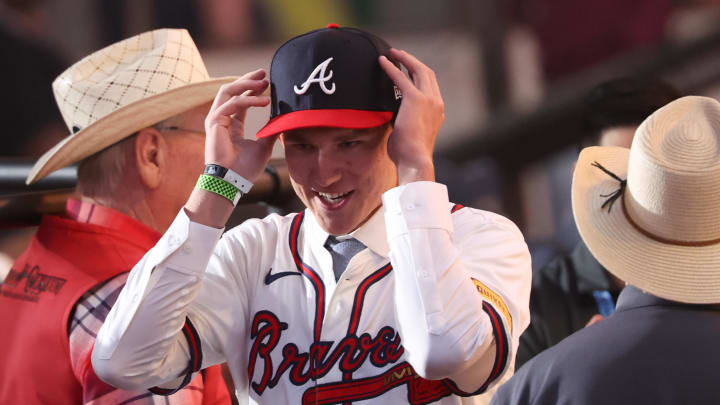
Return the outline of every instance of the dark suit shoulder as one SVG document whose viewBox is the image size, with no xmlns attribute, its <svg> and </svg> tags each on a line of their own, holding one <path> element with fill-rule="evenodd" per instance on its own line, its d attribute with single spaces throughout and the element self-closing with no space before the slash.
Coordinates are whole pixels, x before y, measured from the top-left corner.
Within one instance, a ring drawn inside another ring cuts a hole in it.
<svg viewBox="0 0 720 405">
<path fill-rule="evenodd" d="M 678 306 L 645 306 L 619 312 L 593 326 L 580 330 L 527 362 L 496 394 L 493 404 L 603 404 L 720 403 L 720 390 L 716 382 L 716 365 L 720 360 L 720 353 L 712 348 L 720 329 L 720 311 Z"/>
</svg>

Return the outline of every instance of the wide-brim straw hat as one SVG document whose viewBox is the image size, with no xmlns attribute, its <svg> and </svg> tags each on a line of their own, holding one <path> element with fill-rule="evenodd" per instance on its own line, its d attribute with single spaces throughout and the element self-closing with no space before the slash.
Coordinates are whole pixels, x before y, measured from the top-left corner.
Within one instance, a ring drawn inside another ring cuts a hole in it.
<svg viewBox="0 0 720 405">
<path fill-rule="evenodd" d="M 674 301 L 697 304 L 720 303 L 720 103 L 711 98 L 691 96 L 679 99 L 659 109 L 644 121 L 637 130 L 631 148 L 609 147 L 589 147 L 581 152 L 573 177 L 572 192 L 573 214 L 582 239 L 599 262 L 612 273 L 624 281 L 656 296 Z"/>
<path fill-rule="evenodd" d="M 147 127 L 213 100 L 221 85 L 233 81 L 236 77 L 210 78 L 194 42 L 185 29 L 159 29 L 140 34 L 111 45 L 84 58 L 70 67 L 54 81 L 52 87 L 58 107 L 71 134 L 40 157 L 29 174 L 26 183 L 30 184 L 61 168 L 79 161 Z"/>
</svg>

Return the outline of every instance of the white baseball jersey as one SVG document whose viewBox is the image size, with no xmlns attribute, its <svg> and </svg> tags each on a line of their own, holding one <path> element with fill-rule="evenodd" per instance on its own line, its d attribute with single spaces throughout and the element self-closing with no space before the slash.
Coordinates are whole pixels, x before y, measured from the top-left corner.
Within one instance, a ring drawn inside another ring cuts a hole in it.
<svg viewBox="0 0 720 405">
<path fill-rule="evenodd" d="M 181 376 L 189 366 L 194 370 L 227 361 L 232 372 L 240 403 L 261 404 L 429 404 L 477 404 L 483 402 L 480 394 L 509 370 L 520 335 L 529 322 L 530 258 L 521 233 L 510 221 L 495 214 L 449 204 L 445 185 L 422 181 L 392 189 L 383 195 L 383 207 L 351 235 L 368 247 L 353 257 L 338 282 L 334 278 L 331 255 L 324 246 L 328 236 L 308 210 L 286 216 L 271 215 L 262 220 L 250 220 L 224 234 L 216 246 L 221 231 L 190 222 L 182 212 L 161 240 L 132 271 L 128 282 L 97 338 L 92 360 L 98 375 L 112 383 L 128 386 L 153 386 Z"/>
</svg>

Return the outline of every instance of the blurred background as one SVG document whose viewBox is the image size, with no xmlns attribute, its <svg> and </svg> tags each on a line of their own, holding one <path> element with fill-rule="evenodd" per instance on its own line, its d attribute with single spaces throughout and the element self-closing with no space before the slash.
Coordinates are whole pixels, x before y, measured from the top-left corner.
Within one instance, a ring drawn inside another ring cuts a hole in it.
<svg viewBox="0 0 720 405">
<path fill-rule="evenodd" d="M 29 189 L 22 183 L 33 160 L 68 134 L 50 92 L 52 80 L 73 62 L 102 47 L 141 32 L 160 27 L 182 27 L 191 31 L 212 76 L 239 75 L 260 67 L 268 68 L 275 49 L 290 37 L 332 23 L 362 27 L 385 38 L 392 46 L 410 51 L 437 72 L 446 107 L 446 119 L 436 147 L 437 180 L 448 185 L 452 201 L 497 212 L 510 218 L 522 229 L 532 253 L 534 270 L 542 266 L 554 255 L 570 251 L 578 241 L 570 206 L 571 173 L 579 148 L 590 135 L 582 105 L 590 89 L 603 81 L 624 76 L 656 77 L 665 80 L 685 94 L 720 96 L 720 0 L 391 0 L 0 0 L 0 65 L 2 70 L 0 126 L 0 280 L 28 241 L 41 214 L 60 211 L 74 184 L 74 168 L 67 169 Z M 301 209 L 290 193 L 273 192 L 261 197 L 266 201 L 238 206 L 234 220 Z M 270 110 L 253 110 L 248 118 L 249 134 L 264 125 Z M 282 149 L 275 150 L 275 162 L 282 169 Z"/>
</svg>

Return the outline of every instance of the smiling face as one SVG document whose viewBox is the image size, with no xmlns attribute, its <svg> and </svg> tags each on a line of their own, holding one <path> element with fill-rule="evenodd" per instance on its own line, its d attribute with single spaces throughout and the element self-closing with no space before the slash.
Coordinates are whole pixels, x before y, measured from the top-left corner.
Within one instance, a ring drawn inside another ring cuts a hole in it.
<svg viewBox="0 0 720 405">
<path fill-rule="evenodd" d="M 397 170 L 387 153 L 387 142 L 392 130 L 389 125 L 361 130 L 337 128 L 313 128 L 293 130 L 283 134 L 281 138 L 283 143 L 290 176 L 295 192 L 303 202 L 312 212 L 323 229 L 333 235 L 342 235 L 352 232 L 365 222 L 381 204 L 381 196 L 384 192 L 397 185 Z"/>
</svg>

